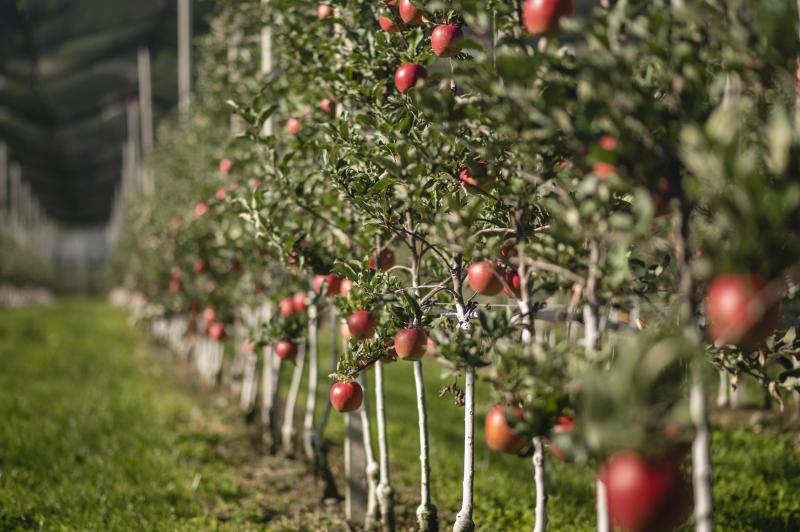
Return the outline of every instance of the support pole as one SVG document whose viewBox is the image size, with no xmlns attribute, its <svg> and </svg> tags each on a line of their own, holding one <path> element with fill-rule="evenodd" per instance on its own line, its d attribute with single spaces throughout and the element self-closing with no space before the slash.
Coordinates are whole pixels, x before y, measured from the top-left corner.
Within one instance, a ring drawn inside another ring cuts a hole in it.
<svg viewBox="0 0 800 532">
<path fill-rule="evenodd" d="M 191 35 L 192 31 L 191 24 L 191 0 L 178 0 L 178 100 L 179 110 L 183 113 L 189 110 L 191 99 Z"/>
</svg>

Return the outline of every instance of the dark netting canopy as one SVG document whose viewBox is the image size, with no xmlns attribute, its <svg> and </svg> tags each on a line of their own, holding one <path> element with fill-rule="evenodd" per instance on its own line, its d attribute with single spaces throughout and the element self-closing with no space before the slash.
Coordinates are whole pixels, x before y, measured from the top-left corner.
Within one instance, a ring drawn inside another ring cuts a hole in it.
<svg viewBox="0 0 800 532">
<path fill-rule="evenodd" d="M 72 225 L 100 225 L 108 219 L 115 189 L 120 179 L 123 143 L 127 135 L 127 104 L 138 97 L 137 52 L 142 45 L 150 48 L 153 90 L 153 109 L 156 120 L 173 106 L 177 99 L 176 51 L 177 43 L 177 2 L 173 0 L 0 0 L 0 139 L 8 145 L 10 159 L 21 164 L 23 180 L 28 182 L 49 215 L 62 223 Z M 203 20 L 211 2 L 195 1 L 193 8 L 194 34 L 204 31 Z"/>
</svg>

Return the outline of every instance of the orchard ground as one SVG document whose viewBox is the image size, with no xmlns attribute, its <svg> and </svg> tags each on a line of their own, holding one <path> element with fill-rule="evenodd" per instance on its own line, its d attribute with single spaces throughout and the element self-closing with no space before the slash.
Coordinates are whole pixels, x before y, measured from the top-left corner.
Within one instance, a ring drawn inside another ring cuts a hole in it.
<svg viewBox="0 0 800 532">
<path fill-rule="evenodd" d="M 50 306 L 0 311 L 0 529 L 133 530 L 345 530 L 340 507 L 321 503 L 322 483 L 314 480 L 302 462 L 264 454 L 255 427 L 246 425 L 233 397 L 212 393 L 194 379 L 191 368 L 163 350 L 147 342 L 144 335 L 129 326 L 126 315 L 99 302 L 70 300 Z M 717 527 L 721 530 L 800 530 L 800 455 L 795 444 L 797 426 L 788 426 L 790 415 L 767 414 L 757 435 L 745 423 L 752 411 L 712 416 L 716 422 L 712 446 Z M 483 444 L 481 422 L 490 405 L 486 388 L 478 387 L 475 518 L 480 530 L 529 530 L 533 523 L 533 489 L 529 459 L 493 454 Z M 387 412 L 393 481 L 397 490 L 400 529 L 413 529 L 417 492 L 417 421 L 411 364 L 399 362 L 386 367 Z M 450 524 L 460 503 L 462 455 L 462 414 L 451 396 L 438 397 L 439 389 L 451 382 L 433 362 L 425 366 L 431 431 L 433 491 L 443 528 Z M 551 462 L 550 530 L 594 530 L 593 469 Z M 333 412 L 326 435 L 330 443 L 329 458 L 342 492 L 342 416 Z M 329 367 L 329 351 L 323 343 L 321 368 Z M 328 390 L 327 371 L 320 371 L 321 390 Z M 284 368 L 283 382 L 286 387 L 290 368 Z M 320 410 L 327 398 L 320 394 Z"/>
</svg>

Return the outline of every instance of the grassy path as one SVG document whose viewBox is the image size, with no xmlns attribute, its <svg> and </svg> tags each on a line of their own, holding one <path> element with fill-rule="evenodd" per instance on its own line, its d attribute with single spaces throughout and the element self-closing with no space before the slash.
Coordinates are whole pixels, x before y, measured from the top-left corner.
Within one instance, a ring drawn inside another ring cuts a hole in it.
<svg viewBox="0 0 800 532">
<path fill-rule="evenodd" d="M 98 302 L 62 301 L 52 306 L 0 312 L 0 530 L 344 530 L 339 507 L 320 504 L 321 486 L 309 477 L 303 464 L 262 454 L 235 408 L 219 395 L 194 383 L 188 369 L 155 354 L 127 323 L 125 315 Z M 715 492 L 719 530 L 800 530 L 800 456 L 793 444 L 793 435 L 756 435 L 741 429 L 719 429 L 714 432 Z M 486 389 L 478 388 L 475 519 L 482 531 L 531 529 L 533 493 L 529 461 L 488 452 L 482 442 L 481 421 L 489 403 Z M 386 368 L 392 474 L 398 491 L 399 522 L 404 530 L 413 527 L 417 493 L 416 413 L 411 365 L 398 362 Z M 429 394 L 434 498 L 445 530 L 457 511 L 461 476 L 461 411 L 450 397 L 437 398 L 437 390 L 450 382 L 434 364 L 425 368 Z M 552 470 L 551 530 L 593 530 L 592 470 L 554 463 Z M 327 436 L 331 441 L 330 459 L 337 475 L 341 467 L 342 418 L 334 413 Z M 322 356 L 321 367 L 327 368 L 328 356 Z"/>
</svg>

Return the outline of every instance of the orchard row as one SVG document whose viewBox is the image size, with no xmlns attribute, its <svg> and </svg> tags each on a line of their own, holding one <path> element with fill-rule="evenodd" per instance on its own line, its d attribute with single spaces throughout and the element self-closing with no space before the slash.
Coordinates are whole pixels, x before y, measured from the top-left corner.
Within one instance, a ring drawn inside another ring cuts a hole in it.
<svg viewBox="0 0 800 532">
<path fill-rule="evenodd" d="M 413 364 L 419 421 L 420 530 L 436 530 L 448 517 L 438 515 L 430 480 L 437 467 L 430 462 L 423 358 L 434 358 L 464 383 L 446 388 L 464 407 L 464 471 L 462 503 L 452 529 L 473 530 L 475 381 L 489 382 L 496 402 L 484 421 L 487 446 L 496 451 L 533 457 L 537 532 L 547 527 L 546 451 L 581 468 L 597 462 L 597 526 L 639 530 L 671 529 L 685 521 L 691 506 L 697 530 L 712 530 L 710 441 L 703 373 L 712 365 L 736 379 L 749 375 L 777 397 L 797 391 L 798 357 L 794 326 L 800 245 L 800 138 L 795 118 L 796 13 L 792 7 L 709 0 L 687 6 L 658 2 L 623 2 L 576 11 L 571 0 L 397 2 L 251 0 L 222 4 L 205 43 L 195 110 L 163 134 L 156 165 L 159 193 L 130 210 L 127 240 L 140 256 L 117 257 L 127 282 L 149 301 L 147 314 L 194 347 L 195 360 L 217 380 L 234 374 L 245 408 L 259 409 L 268 441 L 291 451 L 295 403 L 304 367 L 309 375 L 303 442 L 307 458 L 325 466 L 321 442 L 327 415 L 316 415 L 318 329 L 327 310 L 337 362 L 328 394 L 332 408 L 372 423 L 361 407 L 365 393 L 375 393 L 378 458 L 368 449 L 369 525 L 395 529 L 382 366 L 397 361 Z M 277 370 L 283 362 L 295 364 L 282 429 L 278 430 Z M 374 367 L 374 390 L 364 390 L 362 374 Z M 223 357 L 221 347 L 232 332 L 239 338 Z"/>
</svg>

